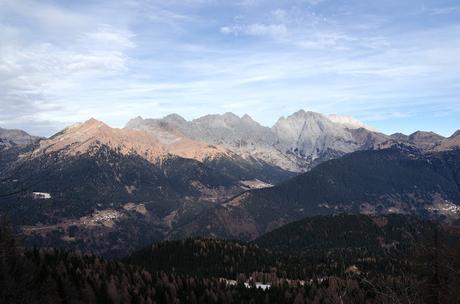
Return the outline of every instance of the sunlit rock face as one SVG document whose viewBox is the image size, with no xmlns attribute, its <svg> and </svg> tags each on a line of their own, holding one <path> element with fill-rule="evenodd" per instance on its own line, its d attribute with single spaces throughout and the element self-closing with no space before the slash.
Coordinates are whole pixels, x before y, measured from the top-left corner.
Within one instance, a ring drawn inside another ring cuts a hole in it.
<svg viewBox="0 0 460 304">
<path fill-rule="evenodd" d="M 361 149 L 375 148 L 374 138 L 371 134 L 379 134 L 379 141 L 390 140 L 382 134 L 373 132 L 371 128 L 353 118 L 333 115 L 329 116 L 301 110 L 287 117 L 280 118 L 273 127 L 269 128 L 261 125 L 248 115 L 238 116 L 232 113 L 208 115 L 189 121 L 176 114 L 172 114 L 160 119 L 143 119 L 139 117 L 130 120 L 125 128 L 130 129 L 143 130 L 164 141 L 173 142 L 184 136 L 194 140 L 205 142 L 214 146 L 221 146 L 244 158 L 254 158 L 293 172 L 307 171 L 320 162 L 333 158 Z M 363 139 L 363 132 L 367 137 Z M 357 131 L 361 133 L 356 136 Z"/>
</svg>

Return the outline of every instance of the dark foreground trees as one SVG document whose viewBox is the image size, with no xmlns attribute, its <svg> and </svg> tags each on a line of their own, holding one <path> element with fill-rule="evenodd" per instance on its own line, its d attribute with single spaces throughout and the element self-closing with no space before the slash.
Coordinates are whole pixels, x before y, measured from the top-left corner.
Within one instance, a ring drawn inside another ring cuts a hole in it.
<svg viewBox="0 0 460 304">
<path fill-rule="evenodd" d="M 281 278 L 272 281 L 271 288 L 265 290 L 245 287 L 242 283 L 248 278 L 245 273 L 240 276 L 241 284 L 231 285 L 218 276 L 218 271 L 212 276 L 207 276 L 204 272 L 197 274 L 190 270 L 178 272 L 165 264 L 166 271 L 157 265 L 156 270 L 148 271 L 141 266 L 113 260 L 108 260 L 92 255 L 53 249 L 25 249 L 18 246 L 8 225 L 2 224 L 0 230 L 0 303 L 251 303 L 338 303 L 364 303 L 369 304 L 404 303 L 460 303 L 459 268 L 459 244 L 455 242 L 443 245 L 435 234 L 431 236 L 435 242 L 439 242 L 437 247 L 422 245 L 415 247 L 410 266 L 402 271 L 395 271 L 390 274 L 384 272 L 358 273 L 351 271 L 337 272 L 321 279 L 303 282 Z M 220 252 L 220 245 L 227 249 L 229 258 L 235 259 L 235 264 L 244 269 L 243 264 L 237 260 L 237 256 L 244 256 L 244 245 L 220 241 L 202 240 L 198 246 L 217 246 L 216 255 Z M 259 260 L 257 267 L 266 268 L 264 260 Z M 201 250 L 209 258 L 213 251 Z M 277 259 L 275 255 L 267 260 L 271 262 Z M 256 273 L 256 276 L 264 277 L 264 272 Z M 228 271 L 224 268 L 220 271 Z"/>
</svg>

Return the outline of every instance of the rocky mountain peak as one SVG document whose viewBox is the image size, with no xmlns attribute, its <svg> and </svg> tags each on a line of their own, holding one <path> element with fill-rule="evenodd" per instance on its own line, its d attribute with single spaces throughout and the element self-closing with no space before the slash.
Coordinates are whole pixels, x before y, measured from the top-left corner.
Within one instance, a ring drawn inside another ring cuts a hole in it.
<svg viewBox="0 0 460 304">
<path fill-rule="evenodd" d="M 240 118 L 243 120 L 252 122 L 253 121 L 254 121 L 251 116 L 247 115 L 249 114 L 245 114 Z"/>
<path fill-rule="evenodd" d="M 95 137 L 102 136 L 99 134 L 105 130 L 106 132 L 111 129 L 108 125 L 101 121 L 94 118 L 91 118 L 86 121 L 81 123 L 77 123 L 65 129 L 52 137 L 64 138 L 64 135 L 70 138 L 74 138 L 91 137 L 91 136 Z"/>
<path fill-rule="evenodd" d="M 281 117 L 275 124 L 271 129 L 278 133 L 282 131 L 287 133 L 284 135 L 292 137 L 292 136 L 297 137 L 306 123 L 314 121 L 318 122 L 326 118 L 318 113 L 311 112 L 307 112 L 303 110 L 300 110 L 286 117 Z"/>
<path fill-rule="evenodd" d="M 74 156 L 75 155 L 89 153 L 94 149 L 98 149 L 102 146 L 106 146 L 123 154 L 136 153 L 148 160 L 154 162 L 160 157 L 166 154 L 164 149 L 158 140 L 141 131 L 125 129 L 112 128 L 101 121 L 93 118 L 65 129 L 52 137 L 46 140 L 41 141 L 39 146 L 34 152 L 36 156 L 46 153 L 58 152 L 61 154 Z"/>
<path fill-rule="evenodd" d="M 409 136 L 402 133 L 395 133 L 390 135 L 390 137 L 393 139 L 403 141 L 407 141 L 409 140 Z"/>
<path fill-rule="evenodd" d="M 303 133 L 308 132 L 312 136 L 318 136 L 322 133 L 328 129 L 332 129 L 336 128 L 339 133 L 339 128 L 333 123 L 323 115 L 318 113 L 312 112 L 308 112 L 301 110 L 286 117 L 287 118 L 283 117 L 279 119 L 272 129 L 281 137 L 292 140 L 293 139 L 297 139 Z"/>
<path fill-rule="evenodd" d="M 258 127 L 263 127 L 249 115 L 248 114 L 244 114 L 241 118 L 241 121 L 246 125 L 248 125 L 253 126 L 257 128 Z"/>
<path fill-rule="evenodd" d="M 137 116 L 137 117 L 130 119 L 127 124 L 138 124 L 142 122 L 144 120 L 142 116 Z"/>
<path fill-rule="evenodd" d="M 176 155 L 185 158 L 200 160 L 200 161 L 208 158 L 212 158 L 229 155 L 231 153 L 223 147 L 211 145 L 209 143 L 194 135 L 193 122 L 189 122 L 177 114 L 172 114 L 160 119 L 144 119 L 141 121 L 135 121 L 131 120 L 125 127 L 126 130 L 136 130 L 145 132 L 149 136 L 159 141 L 159 142 L 169 154 Z"/>
<path fill-rule="evenodd" d="M 451 136 L 443 140 L 437 145 L 435 149 L 440 151 L 447 150 L 460 149 L 460 130 L 458 130 Z"/>
<path fill-rule="evenodd" d="M 449 138 L 454 138 L 460 136 L 460 130 L 458 130 L 452 134 Z"/>
<path fill-rule="evenodd" d="M 94 118 L 91 118 L 81 124 L 80 126 L 83 127 L 101 127 L 108 126 L 103 122 Z"/>
<path fill-rule="evenodd" d="M 280 118 L 272 129 L 277 136 L 280 148 L 296 155 L 301 158 L 309 158 L 314 159 L 325 156 L 334 151 L 330 156 L 337 154 L 350 152 L 355 150 L 359 147 L 353 140 L 352 134 L 346 130 L 340 125 L 333 122 L 323 115 L 319 113 L 301 110 L 285 118 Z"/>
<path fill-rule="evenodd" d="M 134 118 L 129 120 L 125 126 L 125 128 L 136 128 L 141 125 L 143 124 L 144 120 L 141 116 L 138 116 Z"/>
<path fill-rule="evenodd" d="M 164 117 L 162 120 L 167 122 L 179 125 L 182 125 L 187 123 L 187 120 L 186 120 L 181 116 L 175 113 L 171 114 L 170 114 Z"/>
<path fill-rule="evenodd" d="M 22 130 L 12 129 L 8 129 L 0 128 L 0 149 L 10 147 L 14 145 L 20 146 L 24 146 L 36 143 L 38 141 L 42 138 L 40 137 L 33 136 Z"/>
<path fill-rule="evenodd" d="M 444 137 L 433 132 L 418 131 L 408 136 L 408 142 L 424 150 L 429 150 L 440 143 L 444 138 Z"/>
<path fill-rule="evenodd" d="M 323 114 L 315 112 L 310 111 L 306 111 L 302 109 L 296 112 L 287 117 L 289 118 L 293 118 L 310 119 L 314 118 L 317 119 L 323 119 L 325 116 Z"/>
<path fill-rule="evenodd" d="M 202 117 L 193 120 L 192 123 L 197 124 L 204 125 L 208 124 L 212 127 L 222 128 L 230 128 L 230 129 L 234 126 L 239 124 L 241 122 L 241 118 L 234 114 L 230 112 L 227 112 L 223 114 L 216 114 L 206 115 Z"/>
<path fill-rule="evenodd" d="M 430 131 L 431 132 L 421 131 L 417 131 L 409 135 L 409 140 L 415 141 L 420 140 L 431 140 L 429 141 L 436 140 L 440 140 L 444 139 L 444 137 L 440 135 Z"/>
<path fill-rule="evenodd" d="M 239 116 L 231 112 L 227 112 L 223 114 L 222 113 L 222 117 L 225 119 L 239 120 L 240 118 Z"/>
</svg>

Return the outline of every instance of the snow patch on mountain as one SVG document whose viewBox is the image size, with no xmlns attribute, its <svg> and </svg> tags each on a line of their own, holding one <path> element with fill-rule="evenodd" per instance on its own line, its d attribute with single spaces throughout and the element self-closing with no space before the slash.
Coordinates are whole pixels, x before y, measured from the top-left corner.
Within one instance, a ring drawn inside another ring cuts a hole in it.
<svg viewBox="0 0 460 304">
<path fill-rule="evenodd" d="M 364 128 L 365 129 L 376 132 L 377 131 L 376 129 L 372 127 L 367 125 L 359 120 L 350 116 L 341 116 L 334 114 L 332 114 L 327 116 L 328 119 L 335 123 L 342 125 L 347 128 L 354 129 Z"/>
</svg>

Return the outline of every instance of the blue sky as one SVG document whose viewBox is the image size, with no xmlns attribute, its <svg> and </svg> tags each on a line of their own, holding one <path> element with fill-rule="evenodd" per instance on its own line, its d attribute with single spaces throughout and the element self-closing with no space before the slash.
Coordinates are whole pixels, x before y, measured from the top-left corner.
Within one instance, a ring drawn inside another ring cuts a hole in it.
<svg viewBox="0 0 460 304">
<path fill-rule="evenodd" d="M 116 1 L 0 0 L 0 127 L 24 129 L 34 134 L 49 135 L 69 124 L 95 117 L 115 127 L 122 127 L 132 116 L 161 117 L 170 113 L 177 113 L 189 119 L 212 113 L 234 112 L 239 115 L 247 113 L 262 124 L 270 126 L 281 116 L 303 109 L 329 114 L 351 115 L 386 133 L 431 130 L 447 136 L 460 128 L 460 5 L 459 1 L 389 0 L 385 1 L 341 0 L 287 0 L 283 1 L 241 0 L 226 1 L 208 0 L 122 0 Z"/>
</svg>

